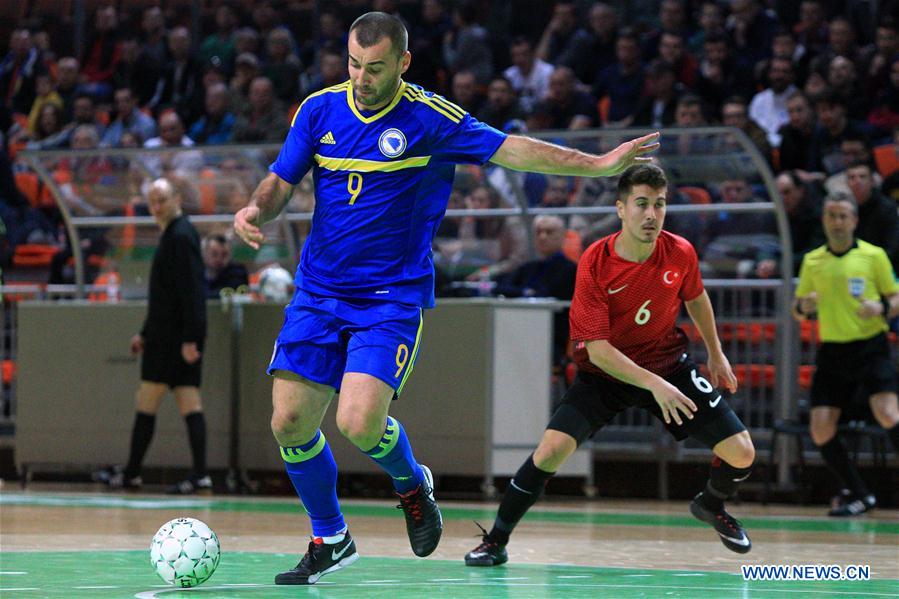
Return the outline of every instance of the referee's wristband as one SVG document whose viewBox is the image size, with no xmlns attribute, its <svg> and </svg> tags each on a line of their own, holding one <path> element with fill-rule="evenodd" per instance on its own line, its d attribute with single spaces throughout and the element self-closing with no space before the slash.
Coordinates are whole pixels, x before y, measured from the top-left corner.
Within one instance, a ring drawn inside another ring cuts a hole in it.
<svg viewBox="0 0 899 599">
<path fill-rule="evenodd" d="M 885 319 L 889 320 L 889 314 L 891 309 L 891 305 L 890 301 L 886 298 L 882 297 L 881 301 L 883 308 L 883 314 L 882 314 Z"/>
</svg>

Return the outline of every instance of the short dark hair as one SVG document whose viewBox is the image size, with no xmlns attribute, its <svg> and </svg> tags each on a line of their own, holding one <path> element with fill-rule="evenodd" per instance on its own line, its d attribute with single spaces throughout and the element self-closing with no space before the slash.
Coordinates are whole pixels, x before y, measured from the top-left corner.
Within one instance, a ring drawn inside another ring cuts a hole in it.
<svg viewBox="0 0 899 599">
<path fill-rule="evenodd" d="M 637 185 L 646 185 L 653 189 L 662 189 L 667 188 L 668 184 L 667 178 L 662 168 L 653 164 L 638 164 L 630 167 L 620 176 L 617 186 L 618 190 L 618 200 L 624 202 L 630 194 L 633 188 Z"/>
<path fill-rule="evenodd" d="M 703 100 L 699 95 L 689 92 L 681 96 L 678 100 L 676 104 L 677 107 L 683 107 L 698 106 L 703 110 Z"/>
<path fill-rule="evenodd" d="M 846 165 L 846 170 L 860 168 L 864 168 L 868 170 L 870 175 L 874 173 L 874 168 L 872 164 L 868 161 L 862 160 L 853 160 L 850 164 Z"/>
<path fill-rule="evenodd" d="M 349 32 L 356 31 L 356 40 L 364 49 L 376 44 L 385 37 L 389 38 L 393 49 L 398 55 L 402 55 L 408 50 L 408 32 L 400 19 L 392 15 L 381 12 L 369 12 L 357 18 L 351 26 Z"/>
</svg>

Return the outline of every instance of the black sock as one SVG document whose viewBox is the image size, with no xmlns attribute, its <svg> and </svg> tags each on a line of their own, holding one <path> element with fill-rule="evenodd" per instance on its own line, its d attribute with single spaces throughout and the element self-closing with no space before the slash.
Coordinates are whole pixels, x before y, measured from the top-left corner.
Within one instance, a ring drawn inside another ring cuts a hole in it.
<svg viewBox="0 0 899 599">
<path fill-rule="evenodd" d="M 201 478 L 207 475 L 206 464 L 206 429 L 205 418 L 203 412 L 194 412 L 185 416 L 185 421 L 187 426 L 189 441 L 193 462 L 193 476 L 196 478 Z"/>
<path fill-rule="evenodd" d="M 887 429 L 888 438 L 889 437 L 893 446 L 894 452 L 899 453 L 899 424 L 897 424 L 892 427 L 893 428 Z"/>
<path fill-rule="evenodd" d="M 132 431 L 129 458 L 124 473 L 127 478 L 132 478 L 140 475 L 143 460 L 147 450 L 152 440 L 155 428 L 155 423 L 156 415 L 137 411 Z"/>
<path fill-rule="evenodd" d="M 488 536 L 489 540 L 504 545 L 508 543 L 511 532 L 530 507 L 534 504 L 542 493 L 546 483 L 554 474 L 540 470 L 533 462 L 533 454 L 531 454 L 519 469 L 511 481 L 502 499 L 494 525 Z"/>
<path fill-rule="evenodd" d="M 855 465 L 850 461 L 848 453 L 839 437 L 836 435 L 827 442 L 819 447 L 824 460 L 840 483 L 841 487 L 849 488 L 853 493 L 866 496 L 869 492 Z"/>
<path fill-rule="evenodd" d="M 710 476 L 700 500 L 703 506 L 712 511 L 720 511 L 723 507 L 723 502 L 735 494 L 740 483 L 748 477 L 752 470 L 752 466 L 745 468 L 735 468 L 715 455 L 710 466 Z"/>
</svg>

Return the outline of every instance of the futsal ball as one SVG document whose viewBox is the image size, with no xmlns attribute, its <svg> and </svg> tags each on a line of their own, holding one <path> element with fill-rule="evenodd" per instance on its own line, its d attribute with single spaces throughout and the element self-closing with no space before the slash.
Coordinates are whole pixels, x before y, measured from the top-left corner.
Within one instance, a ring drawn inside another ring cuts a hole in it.
<svg viewBox="0 0 899 599">
<path fill-rule="evenodd" d="M 150 563 L 152 568 L 166 583 L 185 588 L 193 587 L 201 584 L 210 578 L 220 562 L 220 545 L 216 535 L 204 522 L 191 518 L 178 518 L 165 523 L 152 538 L 150 549 Z"/>
<path fill-rule="evenodd" d="M 293 293 L 294 281 L 293 277 L 290 272 L 280 266 L 274 265 L 266 268 L 261 272 L 259 280 L 259 291 L 266 300 L 278 303 L 285 304 L 289 301 Z"/>
</svg>

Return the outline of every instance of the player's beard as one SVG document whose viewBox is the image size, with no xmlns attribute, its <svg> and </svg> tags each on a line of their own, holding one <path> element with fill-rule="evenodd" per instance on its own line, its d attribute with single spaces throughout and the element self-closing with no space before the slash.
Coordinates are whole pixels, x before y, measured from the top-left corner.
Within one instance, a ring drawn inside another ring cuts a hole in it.
<svg viewBox="0 0 899 599">
<path fill-rule="evenodd" d="M 386 102 L 395 92 L 398 85 L 398 81 L 391 85 L 387 86 L 380 90 L 378 88 L 374 87 L 368 90 L 369 95 L 365 96 L 359 94 L 359 90 L 354 87 L 354 92 L 358 103 L 367 107 L 372 106 L 377 106 Z"/>
</svg>

